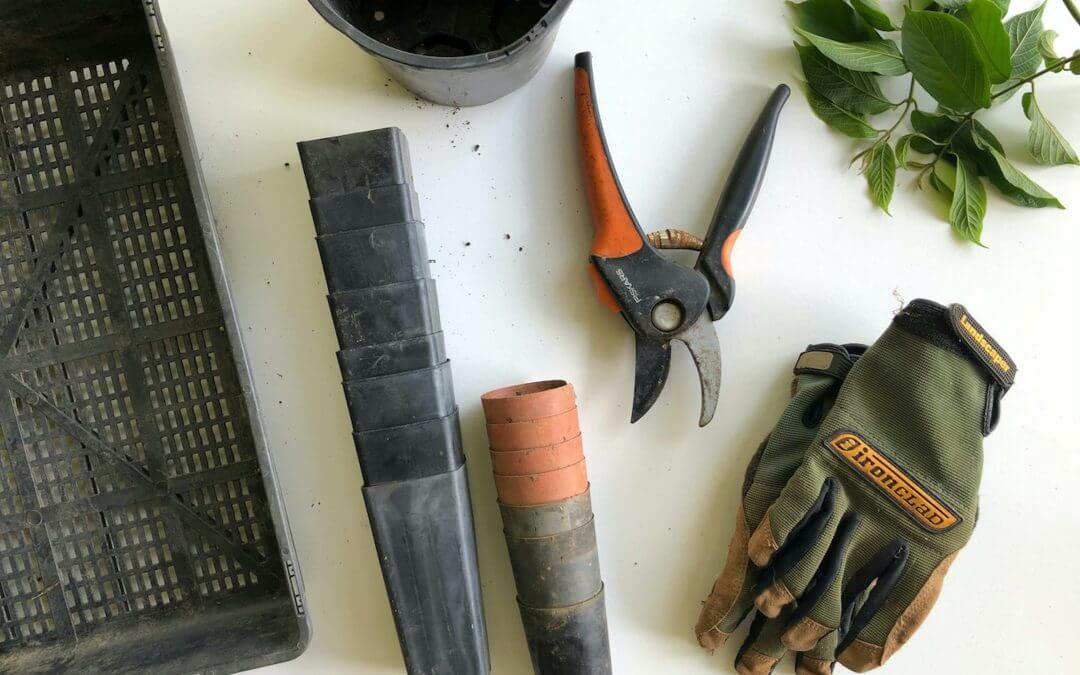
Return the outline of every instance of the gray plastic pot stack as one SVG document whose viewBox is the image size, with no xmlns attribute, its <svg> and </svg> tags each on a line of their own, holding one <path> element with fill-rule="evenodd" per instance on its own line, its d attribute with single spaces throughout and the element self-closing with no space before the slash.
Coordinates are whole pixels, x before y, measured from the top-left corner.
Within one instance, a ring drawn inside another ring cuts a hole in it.
<svg viewBox="0 0 1080 675">
<path fill-rule="evenodd" d="M 328 285 L 330 306 L 341 349 L 338 355 L 360 466 L 365 480 L 364 495 L 407 670 L 412 675 L 474 675 L 491 671 L 483 616 L 473 523 L 450 366 L 441 330 L 435 281 L 431 279 L 425 239 L 414 192 L 406 141 L 399 129 L 391 128 L 299 143 L 322 260 Z"/>
</svg>

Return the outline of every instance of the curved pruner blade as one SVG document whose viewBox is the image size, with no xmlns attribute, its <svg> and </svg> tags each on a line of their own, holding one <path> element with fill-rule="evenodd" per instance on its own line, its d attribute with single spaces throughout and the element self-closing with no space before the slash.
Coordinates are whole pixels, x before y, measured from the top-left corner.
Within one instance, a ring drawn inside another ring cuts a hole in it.
<svg viewBox="0 0 1080 675">
<path fill-rule="evenodd" d="M 704 428 L 713 418 L 717 407 L 722 373 L 720 345 L 715 329 L 708 313 L 704 313 L 690 327 L 676 338 L 687 346 L 698 371 L 701 387 L 701 408 L 699 426 Z"/>
</svg>

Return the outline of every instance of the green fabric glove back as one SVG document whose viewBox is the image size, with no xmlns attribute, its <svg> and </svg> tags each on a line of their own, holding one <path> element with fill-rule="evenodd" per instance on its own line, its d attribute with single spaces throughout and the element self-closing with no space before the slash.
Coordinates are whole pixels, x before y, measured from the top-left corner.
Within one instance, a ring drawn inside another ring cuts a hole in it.
<svg viewBox="0 0 1080 675">
<path fill-rule="evenodd" d="M 762 632 L 780 632 L 781 644 L 794 651 L 810 653 L 799 659 L 801 673 L 830 672 L 834 660 L 859 673 L 880 666 L 917 631 L 936 601 L 949 566 L 970 537 L 976 521 L 982 464 L 982 438 L 993 428 L 1002 396 L 1012 384 L 1016 367 L 995 341 L 958 304 L 948 308 L 923 300 L 912 302 L 850 371 L 837 400 L 806 449 L 804 460 L 777 496 L 746 543 L 747 556 L 761 570 L 751 592 L 760 614 L 782 619 Z M 728 633 L 730 624 L 721 619 L 717 625 Z"/>
<path fill-rule="evenodd" d="M 803 461 L 804 454 L 835 399 L 841 383 L 864 346 L 817 345 L 809 347 L 796 364 L 792 398 L 773 431 L 761 445 L 750 462 L 743 487 L 743 497 L 726 565 L 704 604 L 695 631 L 702 646 L 712 650 L 720 647 L 754 607 L 757 570 L 750 562 L 747 549 L 750 534 L 760 525 L 768 510 Z M 773 627 L 755 622 L 756 632 L 740 652 L 740 670 L 746 672 L 768 672 L 785 651 Z M 760 633 L 765 626 L 774 632 Z"/>
</svg>

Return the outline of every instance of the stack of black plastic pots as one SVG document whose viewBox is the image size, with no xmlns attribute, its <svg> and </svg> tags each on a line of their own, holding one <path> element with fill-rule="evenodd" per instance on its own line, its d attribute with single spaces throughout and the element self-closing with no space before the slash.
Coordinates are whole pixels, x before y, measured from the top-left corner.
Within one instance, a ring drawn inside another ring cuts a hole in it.
<svg viewBox="0 0 1080 675">
<path fill-rule="evenodd" d="M 489 673 L 490 668 L 480 590 L 474 530 L 451 373 L 441 330 L 435 282 L 431 279 L 423 225 L 419 220 L 405 137 L 394 128 L 299 143 L 340 351 L 338 355 L 365 487 L 364 495 L 408 673 L 416 675 Z"/>
</svg>

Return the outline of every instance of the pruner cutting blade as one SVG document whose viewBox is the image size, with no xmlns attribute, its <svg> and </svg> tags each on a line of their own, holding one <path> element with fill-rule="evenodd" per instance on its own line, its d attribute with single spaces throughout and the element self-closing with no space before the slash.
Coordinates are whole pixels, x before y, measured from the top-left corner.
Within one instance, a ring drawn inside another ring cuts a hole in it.
<svg viewBox="0 0 1080 675">
<path fill-rule="evenodd" d="M 658 398 L 666 383 L 669 373 L 671 357 L 670 343 L 638 335 L 636 340 L 635 385 L 631 423 L 635 423 L 649 411 Z"/>
<path fill-rule="evenodd" d="M 699 427 L 705 427 L 713 418 L 717 407 L 722 374 L 721 354 L 719 340 L 711 319 L 707 314 L 703 314 L 698 320 L 675 338 L 686 345 L 698 371 L 701 388 L 701 408 L 699 422 Z"/>
</svg>

